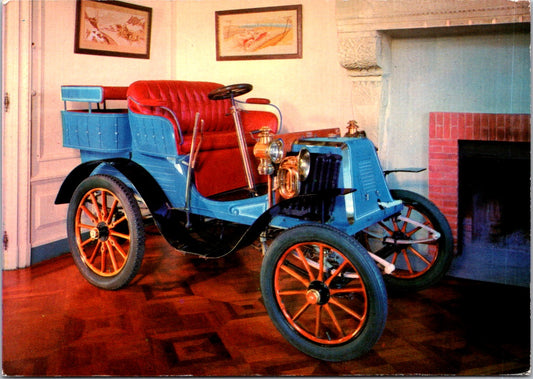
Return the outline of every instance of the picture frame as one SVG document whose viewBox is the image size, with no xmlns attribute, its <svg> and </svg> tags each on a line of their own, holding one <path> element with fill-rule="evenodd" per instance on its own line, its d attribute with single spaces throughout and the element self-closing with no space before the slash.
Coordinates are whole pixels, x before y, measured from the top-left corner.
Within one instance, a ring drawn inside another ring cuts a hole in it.
<svg viewBox="0 0 533 379">
<path fill-rule="evenodd" d="M 152 8 L 118 1 L 96 0 L 77 0 L 76 11 L 75 44 L 74 53 L 148 59 L 150 58 L 150 48 L 152 17 Z"/>
<path fill-rule="evenodd" d="M 257 8 L 215 11 L 216 37 L 216 61 L 267 59 L 295 59 L 302 58 L 302 5 L 293 5 Z"/>
</svg>

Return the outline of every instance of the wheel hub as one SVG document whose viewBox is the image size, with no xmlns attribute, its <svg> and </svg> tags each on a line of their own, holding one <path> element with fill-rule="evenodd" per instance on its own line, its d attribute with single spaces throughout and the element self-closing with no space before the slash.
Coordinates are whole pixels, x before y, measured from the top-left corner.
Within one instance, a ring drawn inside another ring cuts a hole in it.
<svg viewBox="0 0 533 379">
<path fill-rule="evenodd" d="M 95 240 L 100 239 L 98 240 L 105 241 L 108 239 L 109 235 L 109 229 L 106 223 L 101 222 L 94 228 L 90 230 L 90 237 Z"/>
<path fill-rule="evenodd" d="M 306 295 L 308 302 L 312 304 L 323 305 L 329 301 L 330 297 L 330 292 L 328 287 L 323 282 L 319 281 L 312 281 L 309 286 Z"/>
<path fill-rule="evenodd" d="M 306 297 L 309 303 L 314 304 L 316 304 L 320 302 L 320 294 L 317 290 L 311 289 L 307 291 Z"/>
<path fill-rule="evenodd" d="M 399 230 L 392 232 L 391 238 L 395 240 L 408 240 L 409 238 L 406 234 Z"/>
</svg>

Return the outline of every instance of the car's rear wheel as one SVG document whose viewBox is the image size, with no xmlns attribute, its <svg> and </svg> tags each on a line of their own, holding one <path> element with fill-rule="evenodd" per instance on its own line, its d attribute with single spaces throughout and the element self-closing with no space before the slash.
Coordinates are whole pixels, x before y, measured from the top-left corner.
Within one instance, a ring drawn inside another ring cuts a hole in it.
<svg viewBox="0 0 533 379">
<path fill-rule="evenodd" d="M 79 270 L 86 280 L 98 287 L 111 290 L 120 288 L 128 284 L 138 272 L 144 255 L 144 227 L 140 210 L 131 189 L 118 179 L 108 175 L 96 175 L 87 178 L 77 187 L 70 202 L 67 217 L 67 232 L 72 255 Z"/>
</svg>

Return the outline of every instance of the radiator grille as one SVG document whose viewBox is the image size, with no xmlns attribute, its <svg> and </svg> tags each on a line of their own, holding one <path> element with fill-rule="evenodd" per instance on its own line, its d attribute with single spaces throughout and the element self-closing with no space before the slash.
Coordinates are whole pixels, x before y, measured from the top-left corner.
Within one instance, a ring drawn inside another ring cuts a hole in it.
<svg viewBox="0 0 533 379">
<path fill-rule="evenodd" d="M 340 170 L 341 156 L 334 154 L 311 154 L 311 166 L 309 176 L 301 183 L 300 197 L 288 203 L 290 204 L 282 210 L 282 214 L 307 220 L 324 220 L 332 212 L 335 202 L 335 197 L 328 196 L 310 197 L 301 196 L 311 194 L 324 193 L 329 190 L 337 188 L 338 178 Z"/>
</svg>

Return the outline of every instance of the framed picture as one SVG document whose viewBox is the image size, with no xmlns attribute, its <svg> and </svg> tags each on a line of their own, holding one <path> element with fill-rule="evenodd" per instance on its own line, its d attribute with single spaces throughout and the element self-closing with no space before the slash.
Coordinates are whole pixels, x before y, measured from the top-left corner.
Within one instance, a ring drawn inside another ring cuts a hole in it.
<svg viewBox="0 0 533 379">
<path fill-rule="evenodd" d="M 216 48 L 217 60 L 221 61 L 228 60 L 279 59 L 302 58 L 302 5 L 294 5 L 247 9 L 215 11 L 216 25 Z"/>
<path fill-rule="evenodd" d="M 114 56 L 149 59 L 150 55 L 151 22 L 152 8 L 116 1 L 82 0 L 77 0 L 76 15 L 75 45 L 74 53 Z"/>
</svg>

